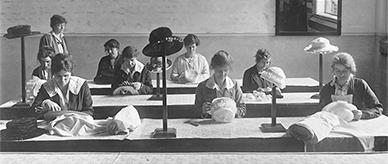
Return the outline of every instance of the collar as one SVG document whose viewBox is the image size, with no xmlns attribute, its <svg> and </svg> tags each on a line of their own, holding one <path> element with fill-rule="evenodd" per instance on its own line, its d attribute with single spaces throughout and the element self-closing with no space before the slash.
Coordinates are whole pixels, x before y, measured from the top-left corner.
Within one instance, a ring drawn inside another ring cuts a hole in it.
<svg viewBox="0 0 388 164">
<path fill-rule="evenodd" d="M 330 82 L 330 86 L 333 86 L 338 85 L 339 87 L 339 84 L 338 84 L 335 76 L 333 76 L 333 80 Z M 349 77 L 349 78 L 343 86 L 344 88 L 344 86 L 348 86 L 351 80 L 352 80 L 354 76 L 352 73 Z"/>
<path fill-rule="evenodd" d="M 71 92 L 75 95 L 79 95 L 78 94 L 83 84 L 86 80 L 79 77 L 73 76 L 71 76 L 70 79 L 68 88 L 70 92 Z M 54 79 L 50 79 L 45 83 L 43 85 L 46 91 L 50 97 L 52 97 L 56 95 L 58 91 L 60 91 L 59 87 L 57 86 L 55 81 Z"/>
<path fill-rule="evenodd" d="M 219 87 L 215 81 L 214 75 L 212 76 L 208 79 L 206 83 L 206 87 L 208 87 L 210 89 L 214 89 L 221 90 L 220 85 Z M 234 83 L 232 79 L 231 79 L 227 76 L 225 80 L 225 84 L 224 89 L 230 89 L 234 87 Z"/>
<path fill-rule="evenodd" d="M 134 68 L 133 73 L 137 72 L 141 73 L 144 68 L 144 64 L 135 59 L 134 62 L 135 60 L 135 64 Z M 121 70 L 122 70 L 126 73 L 128 74 L 129 72 L 126 71 L 128 70 L 123 67 L 125 65 L 123 64 L 122 63 Z"/>
<path fill-rule="evenodd" d="M 60 40 L 63 40 L 61 39 L 65 36 L 64 35 L 63 33 L 57 34 L 54 33 L 54 31 L 49 32 L 56 38 Z"/>
<path fill-rule="evenodd" d="M 182 55 L 183 59 L 188 62 L 191 61 L 196 60 L 198 58 L 198 54 L 196 53 L 194 54 L 193 55 L 193 56 L 188 58 L 188 57 L 185 56 L 185 54 Z"/>
</svg>

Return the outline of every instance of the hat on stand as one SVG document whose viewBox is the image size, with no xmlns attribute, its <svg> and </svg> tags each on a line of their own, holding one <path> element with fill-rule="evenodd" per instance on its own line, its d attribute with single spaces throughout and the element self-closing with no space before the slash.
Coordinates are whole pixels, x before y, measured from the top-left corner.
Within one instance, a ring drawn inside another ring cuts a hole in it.
<svg viewBox="0 0 388 164">
<path fill-rule="evenodd" d="M 4 35 L 4 37 L 10 39 L 22 37 L 32 35 L 38 34 L 41 32 L 35 31 L 31 31 L 31 25 L 16 25 L 18 26 L 9 27 L 7 30 L 7 34 Z"/>
<path fill-rule="evenodd" d="M 152 57 L 160 57 L 163 55 L 162 48 L 163 42 L 165 45 L 165 54 L 166 56 L 179 52 L 183 47 L 183 42 L 181 38 L 176 36 L 172 36 L 172 31 L 167 27 L 161 27 L 154 29 L 150 34 L 149 39 L 149 43 L 144 47 L 142 51 L 145 56 Z"/>
<path fill-rule="evenodd" d="M 267 69 L 266 69 L 261 73 L 261 77 L 266 80 L 272 83 L 281 89 L 283 89 L 287 86 L 285 84 L 286 76 L 284 72 L 281 68 L 277 67 L 271 67 Z"/>
<path fill-rule="evenodd" d="M 311 43 L 306 47 L 304 49 L 307 53 L 312 54 L 320 53 L 324 54 L 338 51 L 338 47 L 333 45 L 331 45 L 329 40 L 323 37 L 319 37 L 311 41 Z"/>
</svg>

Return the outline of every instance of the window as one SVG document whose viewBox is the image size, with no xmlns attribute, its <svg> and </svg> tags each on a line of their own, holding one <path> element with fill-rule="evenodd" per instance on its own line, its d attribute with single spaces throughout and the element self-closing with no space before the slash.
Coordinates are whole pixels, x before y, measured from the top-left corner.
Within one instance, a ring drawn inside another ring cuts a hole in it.
<svg viewBox="0 0 388 164">
<path fill-rule="evenodd" d="M 275 34 L 278 35 L 341 35 L 341 8 L 342 0 L 276 0 L 276 23 Z"/>
</svg>

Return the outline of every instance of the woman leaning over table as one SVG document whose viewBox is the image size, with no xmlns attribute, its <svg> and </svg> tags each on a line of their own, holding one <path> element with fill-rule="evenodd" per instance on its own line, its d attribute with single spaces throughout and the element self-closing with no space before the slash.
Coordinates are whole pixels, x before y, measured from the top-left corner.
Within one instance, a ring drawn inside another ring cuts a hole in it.
<svg viewBox="0 0 388 164">
<path fill-rule="evenodd" d="M 353 111 L 354 116 L 354 120 L 375 118 L 381 115 L 383 110 L 382 104 L 379 101 L 375 94 L 369 86 L 365 80 L 355 77 L 354 75 L 356 72 L 356 66 L 355 62 L 353 58 L 350 54 L 346 53 L 339 53 L 333 56 L 333 60 L 331 66 L 333 75 L 333 79 L 328 84 L 324 85 L 320 92 L 320 104 L 321 108 L 334 101 L 342 100 L 353 104 L 359 109 Z"/>
<path fill-rule="evenodd" d="M 62 54 L 57 54 L 52 60 L 51 71 L 53 75 L 53 78 L 48 80 L 47 82 L 42 85 L 34 102 L 32 105 L 31 109 L 36 113 L 37 117 L 42 117 L 46 120 L 51 120 L 62 113 L 70 110 L 83 112 L 93 116 L 94 111 L 92 107 L 92 102 L 91 93 L 86 80 L 76 76 L 72 76 L 73 63 L 70 56 Z"/>
<path fill-rule="evenodd" d="M 231 68 L 232 60 L 231 56 L 224 50 L 220 50 L 212 57 L 210 67 L 214 71 L 213 75 L 206 80 L 200 83 L 196 89 L 195 100 L 195 104 L 196 108 L 199 112 L 202 118 L 210 117 L 209 113 L 211 105 L 212 100 L 219 97 L 228 97 L 232 99 L 236 102 L 237 108 L 236 117 L 241 117 L 245 116 L 246 111 L 246 107 L 242 99 L 242 92 L 240 86 L 238 86 L 237 82 L 228 77 L 228 74 Z"/>
</svg>

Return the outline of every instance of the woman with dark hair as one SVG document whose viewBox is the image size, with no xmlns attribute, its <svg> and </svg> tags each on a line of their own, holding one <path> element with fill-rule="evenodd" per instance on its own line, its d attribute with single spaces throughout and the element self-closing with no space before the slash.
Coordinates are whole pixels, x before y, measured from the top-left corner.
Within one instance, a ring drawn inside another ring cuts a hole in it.
<svg viewBox="0 0 388 164">
<path fill-rule="evenodd" d="M 210 74 L 209 71 L 209 66 L 207 61 L 205 57 L 197 52 L 197 47 L 199 46 L 200 42 L 199 38 L 196 35 L 192 34 L 188 34 L 183 40 L 186 51 L 185 53 L 177 57 L 174 62 L 172 67 L 172 71 L 170 77 L 172 81 L 176 81 L 179 83 L 187 83 L 189 82 L 198 83 L 208 78 Z"/>
<path fill-rule="evenodd" d="M 31 108 L 37 115 L 39 117 L 43 116 L 47 120 L 51 120 L 62 113 L 69 110 L 83 112 L 93 116 L 94 111 L 92 107 L 92 100 L 90 90 L 87 83 L 85 79 L 79 78 L 81 77 L 72 76 L 73 63 L 70 56 L 62 54 L 58 54 L 52 58 L 52 63 L 51 70 L 53 78 L 44 83 L 40 89 L 37 96 L 34 101 Z"/>
<path fill-rule="evenodd" d="M 97 73 L 94 79 L 94 82 L 98 84 L 110 84 L 113 82 L 114 72 L 115 66 L 120 65 L 119 60 L 120 56 L 119 51 L 120 44 L 119 43 L 116 39 L 109 39 L 104 45 L 106 56 L 102 57 L 98 65 L 98 68 Z"/>
<path fill-rule="evenodd" d="M 121 65 L 115 67 L 114 76 L 112 84 L 113 95 L 117 95 L 128 94 L 128 95 L 141 94 L 150 94 L 153 92 L 153 88 L 151 80 L 151 75 L 148 69 L 145 68 L 144 64 L 140 62 L 136 59 L 139 54 L 138 50 L 132 46 L 128 46 L 124 48 L 121 57 L 122 62 L 120 60 Z"/>
<path fill-rule="evenodd" d="M 61 53 L 64 54 L 69 54 L 66 42 L 64 36 L 64 32 L 67 22 L 65 18 L 59 15 L 53 15 L 50 19 L 50 25 L 52 29 L 52 31 L 47 34 L 45 34 L 41 37 L 40 41 L 39 48 L 46 46 L 53 48 L 55 52 L 55 54 Z"/>
<path fill-rule="evenodd" d="M 325 107 L 328 104 L 335 101 L 341 100 L 355 105 L 358 110 L 353 110 L 354 120 L 375 118 L 381 115 L 383 110 L 382 104 L 379 101 L 375 94 L 369 86 L 365 80 L 359 78 L 353 77 L 356 72 L 356 66 L 355 62 L 353 58 L 350 54 L 346 53 L 339 53 L 333 56 L 333 60 L 331 65 L 333 77 L 333 80 L 328 83 L 324 85 L 320 92 L 320 104 L 321 108 Z"/>
<path fill-rule="evenodd" d="M 242 100 L 242 92 L 240 86 L 238 86 L 237 82 L 228 77 L 228 74 L 231 68 L 232 63 L 232 59 L 230 55 L 224 50 L 220 50 L 212 57 L 210 67 L 214 72 L 212 76 L 206 80 L 200 83 L 196 89 L 195 98 L 195 103 L 196 109 L 198 109 L 200 114 L 202 118 L 211 116 L 209 114 L 211 106 L 211 102 L 216 98 L 223 97 L 228 97 L 234 100 L 236 104 L 237 108 L 236 117 L 242 117 L 246 114 L 246 109 L 245 105 Z"/>
<path fill-rule="evenodd" d="M 54 56 L 54 50 L 50 47 L 47 46 L 40 48 L 38 53 L 37 58 L 40 64 L 41 65 L 34 69 L 32 74 L 33 78 L 36 77 L 40 79 L 45 80 L 51 79 L 51 70 L 50 72 L 51 66 L 51 56 Z"/>
</svg>

